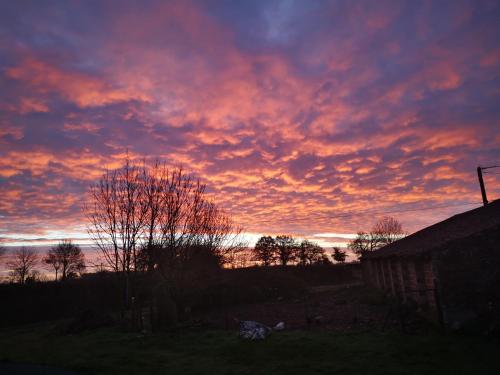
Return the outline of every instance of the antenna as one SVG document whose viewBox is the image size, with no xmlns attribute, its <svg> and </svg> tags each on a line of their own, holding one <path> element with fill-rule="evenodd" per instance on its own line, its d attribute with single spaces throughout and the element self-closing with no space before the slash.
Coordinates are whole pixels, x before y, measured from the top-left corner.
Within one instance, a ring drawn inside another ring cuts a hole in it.
<svg viewBox="0 0 500 375">
<path fill-rule="evenodd" d="M 496 168 L 500 168 L 500 166 L 498 165 L 494 165 L 492 166 L 483 167 L 479 166 L 478 165 L 477 170 L 478 178 L 482 196 L 483 204 L 485 207 L 488 203 L 485 187 L 482 174 L 482 171 L 488 169 Z M 489 172 L 484 172 L 487 173 Z"/>
</svg>

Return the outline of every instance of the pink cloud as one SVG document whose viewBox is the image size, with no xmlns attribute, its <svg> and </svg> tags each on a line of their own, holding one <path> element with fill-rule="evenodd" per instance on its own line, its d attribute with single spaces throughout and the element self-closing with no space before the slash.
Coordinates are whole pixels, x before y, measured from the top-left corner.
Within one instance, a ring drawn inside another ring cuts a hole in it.
<svg viewBox="0 0 500 375">
<path fill-rule="evenodd" d="M 26 58 L 20 65 L 8 69 L 6 74 L 9 78 L 23 81 L 43 95 L 52 92 L 57 93 L 81 107 L 96 106 L 102 106 L 108 104 L 135 99 L 143 100 L 147 101 L 147 97 L 140 93 L 133 93 L 114 88 L 98 79 L 78 72 L 74 72 L 66 71 L 42 61 L 32 58 Z M 41 112 L 45 112 L 49 109 L 44 105 L 40 103 L 36 103 L 32 100 L 25 99 L 21 104 L 21 111 L 34 110 Z"/>
<path fill-rule="evenodd" d="M 416 16 L 401 6 L 380 5 L 366 8 L 355 4 L 336 17 L 335 6 L 314 15 L 318 18 L 277 46 L 267 36 L 261 46 L 252 44 L 257 37 L 246 29 L 242 32 L 224 17 L 219 18 L 197 3 L 168 2 L 137 9 L 114 10 L 98 34 L 86 44 L 69 32 L 65 40 L 69 45 L 74 38 L 89 48 L 82 52 L 28 48 L 4 70 L 5 79 L 12 87 L 0 101 L 4 115 L 0 122 L 0 192 L 9 199 L 1 205 L 0 223 L 13 232 L 25 226 L 41 232 L 44 226 L 61 229 L 82 223 L 81 205 L 89 184 L 99 178 L 105 168 L 119 168 L 127 151 L 134 160 L 161 158 L 173 166 L 181 165 L 197 174 L 209 186 L 210 192 L 249 232 L 290 232 L 306 234 L 329 232 L 351 233 L 371 225 L 372 215 L 341 217 L 345 212 L 386 211 L 399 206 L 468 201 L 477 194 L 473 173 L 475 166 L 487 159 L 498 159 L 498 113 L 492 105 L 499 88 L 491 87 L 491 72 L 498 63 L 498 53 L 482 44 L 480 37 L 462 37 L 463 45 L 446 38 L 448 30 L 437 32 L 427 18 L 434 13 L 432 3 Z M 410 211 L 397 215 L 412 231 L 463 208 L 455 207 L 417 215 Z M 465 9 L 455 12 L 449 26 L 452 31 L 467 27 L 474 14 Z M 494 197 L 500 190 L 500 183 L 490 176 L 487 185 Z M 487 31 L 474 29 L 466 35 L 489 35 Z M 298 28 L 305 19 L 292 19 Z"/>
</svg>

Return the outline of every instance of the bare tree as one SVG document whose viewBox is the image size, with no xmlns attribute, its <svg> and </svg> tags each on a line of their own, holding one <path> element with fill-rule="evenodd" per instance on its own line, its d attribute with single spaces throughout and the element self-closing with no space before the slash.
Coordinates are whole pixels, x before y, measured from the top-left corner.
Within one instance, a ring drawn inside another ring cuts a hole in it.
<svg viewBox="0 0 500 375">
<path fill-rule="evenodd" d="M 150 305 L 152 326 L 161 326 L 161 312 L 156 316 L 155 311 L 162 311 L 160 300 L 171 299 L 175 311 L 174 297 L 181 301 L 185 292 L 191 286 L 203 281 L 206 276 L 225 265 L 234 265 L 236 255 L 242 252 L 246 245 L 240 239 L 241 229 L 224 210 L 219 207 L 208 197 L 205 186 L 199 180 L 188 174 L 181 168 L 168 169 L 165 164 L 157 162 L 151 167 L 144 167 L 142 180 L 146 212 L 141 246 L 138 255 L 138 265 L 150 275 L 151 294 L 156 298 Z"/>
<path fill-rule="evenodd" d="M 234 260 L 232 264 L 234 264 L 234 268 L 245 268 L 250 266 L 253 265 L 251 251 L 250 253 L 249 249 L 245 248 L 245 249 L 239 252 L 235 255 Z"/>
<path fill-rule="evenodd" d="M 376 238 L 378 248 L 379 247 L 384 246 L 400 239 L 405 235 L 402 224 L 394 218 L 390 217 L 384 217 L 377 221 L 371 231 L 372 237 Z"/>
<path fill-rule="evenodd" d="M 11 260 L 7 262 L 7 267 L 11 270 L 10 274 L 13 280 L 18 283 L 25 284 L 28 279 L 35 276 L 36 274 L 35 268 L 38 264 L 39 258 L 34 249 L 26 247 L 22 247 L 13 252 Z"/>
<path fill-rule="evenodd" d="M 55 281 L 59 280 L 58 279 L 58 273 L 61 266 L 60 260 L 53 250 L 55 248 L 52 248 L 46 255 L 42 260 L 48 267 L 50 271 L 52 268 L 55 272 Z"/>
<path fill-rule="evenodd" d="M 225 251 L 224 262 L 225 267 L 233 268 L 240 268 L 245 267 L 249 260 L 247 250 L 245 247 L 236 247 Z"/>
<path fill-rule="evenodd" d="M 85 268 L 85 259 L 80 247 L 67 240 L 64 240 L 56 246 L 51 248 L 43 259 L 45 263 L 53 267 L 56 273 L 56 281 L 58 278 L 58 271 L 61 270 L 61 281 L 77 276 L 82 273 Z"/>
<path fill-rule="evenodd" d="M 303 240 L 296 248 L 296 255 L 298 259 L 298 263 L 301 265 L 310 265 L 318 263 L 322 261 L 325 254 L 325 250 L 317 244 L 308 240 Z"/>
<path fill-rule="evenodd" d="M 405 233 L 403 229 L 402 224 L 395 219 L 390 217 L 384 217 L 376 222 L 369 233 L 363 232 L 358 232 L 357 237 L 349 243 L 348 247 L 360 258 L 364 253 L 376 250 L 405 236 Z"/>
<path fill-rule="evenodd" d="M 97 183 L 90 188 L 90 201 L 85 208 L 86 214 L 89 221 L 88 232 L 91 238 L 101 251 L 105 260 L 113 271 L 128 273 L 136 268 L 136 252 L 139 245 L 140 238 L 143 232 L 147 213 L 147 207 L 144 197 L 144 172 L 138 167 L 132 166 L 128 157 L 125 166 L 120 169 L 106 172 Z"/>
<path fill-rule="evenodd" d="M 145 233 L 146 237 L 143 249 L 148 269 L 156 269 L 164 276 L 171 274 L 173 269 L 179 270 L 198 252 L 206 251 L 216 258 L 221 266 L 230 263 L 235 253 L 242 251 L 244 245 L 240 239 L 241 229 L 234 222 L 228 214 L 207 197 L 206 188 L 200 181 L 185 173 L 181 167 L 170 170 L 163 164 L 156 162 L 151 169 L 145 170 L 144 187 L 146 207 Z"/>
<path fill-rule="evenodd" d="M 293 237 L 286 235 L 281 235 L 276 237 L 275 241 L 276 243 L 276 251 L 277 257 L 281 265 L 285 266 L 292 262 L 296 260 L 296 251 L 297 245 Z"/>
<path fill-rule="evenodd" d="M 170 171 L 166 166 L 156 163 L 151 170 L 145 172 L 145 200 L 147 207 L 145 225 L 145 231 L 147 238 L 144 248 L 149 269 L 158 269 L 164 276 L 180 262 L 187 261 L 189 247 L 198 244 L 196 238 L 203 228 L 202 222 L 203 218 L 202 210 L 205 203 L 203 199 L 205 187 L 199 181 L 195 181 L 192 177 L 188 175 L 180 168 Z"/>
<path fill-rule="evenodd" d="M 247 244 L 241 240 L 241 234 L 242 230 L 224 210 L 219 207 L 213 202 L 204 197 L 201 197 L 203 204 L 195 207 L 197 211 L 192 215 L 194 224 L 191 229 L 190 235 L 195 238 L 195 245 L 205 247 L 214 256 L 218 259 L 221 266 L 230 264 L 232 257 L 236 254 L 245 250 Z"/>
<path fill-rule="evenodd" d="M 232 254 L 244 245 L 239 241 L 241 230 L 226 213 L 207 197 L 204 184 L 179 168 L 169 169 L 164 163 L 156 162 L 150 167 L 144 163 L 140 166 L 133 166 L 128 159 L 123 168 L 107 172 L 96 185 L 92 186 L 90 193 L 90 201 L 86 208 L 89 223 L 88 232 L 103 254 L 104 258 L 112 269 L 125 275 L 125 307 L 129 302 L 129 272 L 143 270 L 150 274 L 152 283 L 159 283 L 154 275 L 159 274 L 168 288 L 167 294 L 184 284 L 184 280 L 196 273 L 195 268 L 216 266 L 220 267 L 230 261 Z"/>
<path fill-rule="evenodd" d="M 259 238 L 259 239 L 252 250 L 253 255 L 255 260 L 262 262 L 262 265 L 267 266 L 271 265 L 276 259 L 276 242 L 273 237 L 269 236 L 263 236 Z"/>
<path fill-rule="evenodd" d="M 138 270 L 137 258 L 137 252 L 140 246 L 140 241 L 144 231 L 148 208 L 146 203 L 144 191 L 145 167 L 140 168 L 131 164 L 130 159 L 127 157 L 124 167 L 113 171 L 107 171 L 98 182 L 90 188 L 90 200 L 84 209 L 89 222 L 87 229 L 90 237 L 98 247 L 109 267 L 116 272 L 121 272 L 124 276 L 124 307 L 128 306 L 130 301 L 130 272 Z"/>
</svg>

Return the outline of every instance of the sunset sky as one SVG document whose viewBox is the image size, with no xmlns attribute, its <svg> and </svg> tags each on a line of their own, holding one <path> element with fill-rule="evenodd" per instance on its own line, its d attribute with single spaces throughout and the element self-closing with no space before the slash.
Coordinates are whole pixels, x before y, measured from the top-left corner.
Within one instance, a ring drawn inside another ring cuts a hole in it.
<svg viewBox="0 0 500 375">
<path fill-rule="evenodd" d="M 454 214 L 479 206 L 481 199 L 475 167 L 500 164 L 500 1 L 236 1 L 0 1 L 0 240 L 3 244 L 40 243 L 64 237 L 85 238 L 85 220 L 81 210 L 89 186 L 108 168 L 119 168 L 127 151 L 134 160 L 161 158 L 172 166 L 181 165 L 204 180 L 215 200 L 235 217 L 249 235 L 286 233 L 318 240 L 325 245 L 343 241 L 358 230 L 368 230 L 377 218 L 386 214 L 396 217 L 410 233 Z M 484 175 L 489 199 L 500 198 L 500 168 Z"/>
</svg>

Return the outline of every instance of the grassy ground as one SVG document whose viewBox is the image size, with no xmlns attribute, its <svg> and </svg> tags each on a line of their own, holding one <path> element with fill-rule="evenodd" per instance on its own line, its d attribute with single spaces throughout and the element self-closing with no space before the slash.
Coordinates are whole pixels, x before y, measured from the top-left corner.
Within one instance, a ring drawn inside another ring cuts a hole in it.
<svg viewBox="0 0 500 375">
<path fill-rule="evenodd" d="M 500 374 L 500 343 L 480 338 L 453 336 L 443 336 L 435 333 L 422 335 L 402 335 L 398 333 L 355 332 L 343 333 L 312 331 L 294 331 L 275 333 L 264 342 L 242 342 L 233 331 L 196 331 L 148 336 L 126 333 L 111 328 L 75 335 L 56 335 L 53 325 L 47 324 L 5 329 L 0 331 L 0 361 L 46 364 L 74 370 L 81 374 L 285 374 L 494 374 Z"/>
</svg>

